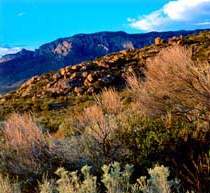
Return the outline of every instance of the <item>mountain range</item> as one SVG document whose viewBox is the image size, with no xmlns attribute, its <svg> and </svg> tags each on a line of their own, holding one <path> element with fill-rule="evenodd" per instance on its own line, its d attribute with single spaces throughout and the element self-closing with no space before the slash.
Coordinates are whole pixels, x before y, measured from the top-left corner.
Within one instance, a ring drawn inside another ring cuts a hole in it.
<svg viewBox="0 0 210 193">
<path fill-rule="evenodd" d="M 15 89 L 21 85 L 25 81 L 33 76 L 42 74 L 50 71 L 54 71 L 66 66 L 70 66 L 74 64 L 80 63 L 84 61 L 92 60 L 98 57 L 105 56 L 105 55 L 123 50 L 130 50 L 138 48 L 142 48 L 153 43 L 155 38 L 159 37 L 164 40 L 174 36 L 184 36 L 200 32 L 202 30 L 195 30 L 193 31 L 186 31 L 164 32 L 153 32 L 142 34 L 128 34 L 124 32 L 100 32 L 92 34 L 79 34 L 66 38 L 61 38 L 49 43 L 45 44 L 41 46 L 37 49 L 33 51 L 23 49 L 19 52 L 15 54 L 11 54 L 3 56 L 0 60 L 0 93 L 2 94 Z"/>
</svg>

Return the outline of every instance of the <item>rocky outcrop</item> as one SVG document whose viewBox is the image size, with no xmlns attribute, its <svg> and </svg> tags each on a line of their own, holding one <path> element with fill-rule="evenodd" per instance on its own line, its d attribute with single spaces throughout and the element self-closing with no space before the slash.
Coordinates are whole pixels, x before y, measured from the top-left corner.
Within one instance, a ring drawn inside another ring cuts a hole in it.
<svg viewBox="0 0 210 193">
<path fill-rule="evenodd" d="M 154 43 L 155 41 L 155 45 L 159 46 L 160 45 L 164 42 L 163 41 L 160 37 L 159 37 L 155 38 L 155 39 Z"/>
<path fill-rule="evenodd" d="M 181 45 L 185 44 L 184 43 L 184 39 L 182 35 L 178 37 L 174 36 L 173 37 L 168 39 L 168 44 L 171 45 L 178 45 L 176 44 Z"/>
<path fill-rule="evenodd" d="M 127 74 L 135 74 L 141 78 L 144 78 L 144 74 L 147 60 L 155 56 L 164 48 L 176 45 L 183 45 L 192 48 L 193 57 L 197 60 L 202 60 L 203 59 L 210 62 L 210 36 L 210 32 L 204 32 L 197 35 L 186 37 L 181 36 L 169 38 L 167 41 L 160 38 L 153 39 L 153 44 L 141 49 L 133 49 L 125 50 L 98 58 L 95 60 L 84 62 L 71 66 L 67 66 L 62 68 L 57 71 L 48 73 L 40 76 L 35 76 L 27 81 L 15 92 L 10 95 L 6 95 L 6 99 L 9 97 L 30 98 L 35 99 L 55 97 L 74 95 L 91 95 L 96 93 L 107 87 L 114 87 L 118 89 L 124 88 L 125 84 L 125 79 Z M 0 99 L 4 100 L 5 96 L 0 98 Z"/>
<path fill-rule="evenodd" d="M 184 36 L 190 34 L 198 32 L 199 31 L 180 31 L 178 32 L 162 32 L 160 33 L 154 32 L 143 34 L 128 34 L 124 32 L 103 32 L 91 34 L 80 34 L 70 37 L 66 38 L 62 38 L 57 40 L 43 45 L 39 48 L 34 51 L 23 50 L 19 53 L 5 56 L 0 59 L 0 93 L 3 93 L 7 91 L 13 90 L 19 86 L 22 82 L 36 75 L 40 75 L 47 72 L 57 70 L 63 67 L 79 63 L 83 61 L 91 60 L 96 58 L 102 56 L 115 52 L 122 50 L 132 50 L 138 48 L 142 48 L 153 43 L 155 38 L 159 36 L 161 40 L 166 40 L 170 37 L 182 35 Z M 99 62 L 97 65 L 105 68 L 109 67 L 108 63 L 100 63 L 100 61 L 96 61 Z M 60 74 L 64 73 L 64 71 Z"/>
<path fill-rule="evenodd" d="M 145 63 L 147 58 L 153 56 L 159 52 L 165 45 L 151 45 L 148 50 L 148 47 L 144 49 L 140 49 L 123 51 L 102 57 L 92 61 L 87 62 L 83 62 L 79 64 L 71 66 L 67 66 L 61 69 L 54 73 L 50 73 L 40 76 L 35 76 L 26 82 L 17 90 L 16 95 L 20 97 L 31 97 L 35 100 L 36 98 L 51 97 L 64 96 L 73 94 L 77 95 L 90 94 L 94 94 L 98 92 L 102 89 L 106 87 L 114 86 L 118 88 L 122 88 L 125 84 L 125 78 L 126 74 L 133 73 L 143 75 Z"/>
</svg>

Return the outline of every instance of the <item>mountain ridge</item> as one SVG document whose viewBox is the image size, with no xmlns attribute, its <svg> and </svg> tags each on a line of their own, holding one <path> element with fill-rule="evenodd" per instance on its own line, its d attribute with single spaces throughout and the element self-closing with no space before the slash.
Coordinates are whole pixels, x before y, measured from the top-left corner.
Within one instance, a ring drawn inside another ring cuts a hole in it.
<svg viewBox="0 0 210 193">
<path fill-rule="evenodd" d="M 170 32 L 151 32 L 143 34 L 129 34 L 125 32 L 121 31 L 115 32 L 99 32 L 88 34 L 77 34 L 70 37 L 60 38 L 56 40 L 42 45 L 37 49 L 35 51 L 23 50 L 15 54 L 6 55 L 1 58 L 0 63 L 0 93 L 4 93 L 15 89 L 22 83 L 33 76 L 48 72 L 57 70 L 63 67 L 79 63 L 83 61 L 92 60 L 99 57 L 112 53 L 123 50 L 138 48 L 142 48 L 143 47 L 151 44 L 157 36 L 163 39 L 167 39 L 173 36 L 187 35 L 197 33 L 204 30 L 185 31 L 183 29 L 182 31 Z"/>
<path fill-rule="evenodd" d="M 73 94 L 79 95 L 88 94 L 94 94 L 107 87 L 112 86 L 119 88 L 125 85 L 126 74 L 132 73 L 139 74 L 139 77 L 143 77 L 147 59 L 152 58 L 159 53 L 162 49 L 173 46 L 183 46 L 190 47 L 193 51 L 193 56 L 198 59 L 210 61 L 209 43 L 210 37 L 210 31 L 200 32 L 199 34 L 183 37 L 182 36 L 170 38 L 166 41 L 158 37 L 154 41 L 154 43 L 143 48 L 137 49 L 124 50 L 106 55 L 93 60 L 84 62 L 77 64 L 68 66 L 61 68 L 57 71 L 44 74 L 40 76 L 34 76 L 23 84 L 21 86 L 15 93 L 19 98 L 23 97 L 39 98 L 48 97 L 67 96 Z"/>
</svg>

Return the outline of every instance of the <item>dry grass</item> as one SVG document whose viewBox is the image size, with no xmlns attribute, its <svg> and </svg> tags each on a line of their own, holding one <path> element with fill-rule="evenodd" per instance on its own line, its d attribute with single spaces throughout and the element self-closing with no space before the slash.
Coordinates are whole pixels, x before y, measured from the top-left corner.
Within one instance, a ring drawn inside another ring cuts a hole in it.
<svg viewBox="0 0 210 193">
<path fill-rule="evenodd" d="M 3 177 L 0 173 L 0 193 L 20 193 L 20 191 L 17 185 L 11 183 L 9 179 L 7 178 L 9 177 Z"/>
<path fill-rule="evenodd" d="M 169 111 L 175 114 L 179 114 L 192 113 L 198 112 L 205 107 L 209 112 L 210 108 L 210 67 L 208 63 L 201 64 L 197 62 L 192 61 L 191 56 L 192 55 L 191 50 L 178 46 L 173 47 L 162 50 L 158 56 L 151 60 L 147 62 L 148 67 L 148 71 L 146 73 L 147 80 L 145 82 L 141 82 L 134 76 L 126 78 L 132 92 L 136 97 L 136 103 L 140 106 L 141 110 L 151 115 L 165 113 Z"/>
<path fill-rule="evenodd" d="M 97 101 L 107 112 L 116 114 L 120 112 L 122 108 L 122 105 L 120 97 L 117 91 L 116 90 L 111 88 L 112 89 L 106 89 L 102 91 L 101 96 L 96 98 Z"/>
<path fill-rule="evenodd" d="M 180 162 L 174 160 L 175 166 L 175 168 L 179 168 L 180 169 L 175 172 L 179 172 L 179 174 L 180 180 L 181 180 L 186 183 L 190 190 L 194 190 L 196 192 L 201 193 L 206 191 L 204 190 L 209 190 L 209 184 L 210 178 L 209 180 L 210 172 L 210 158 L 208 154 L 206 153 L 202 154 L 201 154 L 197 157 L 195 157 L 192 155 L 190 160 L 189 160 L 187 164 L 186 163 L 182 163 L 180 166 Z"/>
<path fill-rule="evenodd" d="M 46 139 L 44 135 L 36 124 L 33 120 L 31 116 L 27 114 L 20 115 L 16 114 L 12 114 L 5 122 L 2 130 L 4 139 L 4 144 L 1 145 L 1 149 L 0 160 L 4 166 L 2 169 L 5 172 L 12 175 L 20 175 L 22 176 L 32 174 L 37 174 L 41 171 L 44 164 L 47 164 L 46 160 L 48 159 L 50 154 L 50 150 Z"/>
<path fill-rule="evenodd" d="M 97 166 L 99 166 L 98 162 L 102 162 L 107 159 L 111 159 L 112 155 L 117 153 L 120 146 L 114 136 L 115 136 L 119 128 L 117 123 L 118 119 L 117 118 L 121 111 L 120 109 L 122 108 L 120 97 L 116 91 L 112 89 L 108 90 L 104 90 L 100 96 L 96 98 L 96 104 L 95 104 L 85 109 L 84 108 L 84 112 L 77 116 L 77 120 L 76 129 L 80 130 L 83 130 L 82 133 L 83 138 L 87 155 L 93 159 Z"/>
<path fill-rule="evenodd" d="M 12 114 L 7 120 L 4 125 L 3 132 L 3 134 L 5 138 L 6 145 L 7 145 L 15 149 L 26 147 L 32 147 L 34 144 L 39 143 L 44 140 L 43 135 L 40 129 L 33 120 L 31 116 L 27 114 L 20 115 L 15 113 L 16 114 Z"/>
<path fill-rule="evenodd" d="M 113 121 L 113 116 L 117 114 L 121 113 L 122 105 L 120 97 L 118 93 L 113 89 L 104 89 L 99 97 L 95 97 L 96 103 L 96 104 L 89 107 L 85 109 L 83 113 L 77 117 L 79 124 L 80 129 L 81 127 L 86 128 L 86 131 L 95 137 L 98 141 L 102 142 L 117 128 Z"/>
<path fill-rule="evenodd" d="M 115 129 L 114 125 L 110 123 L 109 119 L 104 113 L 102 109 L 99 105 L 94 105 L 90 107 L 89 107 L 84 110 L 84 112 L 80 118 L 80 123 L 86 126 L 86 132 L 91 135 L 98 141 L 101 143 L 103 143 Z"/>
</svg>

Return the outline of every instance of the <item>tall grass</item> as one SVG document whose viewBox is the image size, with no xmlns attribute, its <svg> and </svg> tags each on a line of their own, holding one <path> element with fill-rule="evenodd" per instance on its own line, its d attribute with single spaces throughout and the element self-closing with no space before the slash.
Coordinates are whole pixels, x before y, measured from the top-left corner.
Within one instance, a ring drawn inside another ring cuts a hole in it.
<svg viewBox="0 0 210 193">
<path fill-rule="evenodd" d="M 20 181 L 22 180 L 24 185 L 27 180 L 29 184 L 31 183 L 36 183 L 38 177 L 42 175 L 44 171 L 51 169 L 51 157 L 52 153 L 46 138 L 40 129 L 33 120 L 31 116 L 27 114 L 20 115 L 16 114 L 12 114 L 5 122 L 2 129 L 3 135 L 4 143 L 1 143 L 0 161 L 1 161 L 0 165 L 0 169 L 2 173 L 7 174 L 11 177 L 18 176 Z"/>
<path fill-rule="evenodd" d="M 17 149 L 17 150 L 20 148 L 30 148 L 39 143 L 43 143 L 44 139 L 43 135 L 40 129 L 33 120 L 31 116 L 29 114 L 25 114 L 21 115 L 15 113 L 10 116 L 5 123 L 3 129 L 3 133 L 5 140 L 5 144 L 12 148 Z"/>
<path fill-rule="evenodd" d="M 182 115 L 186 114 L 190 115 L 201 112 L 203 110 L 210 110 L 210 67 L 208 63 L 201 63 L 197 61 L 192 61 L 192 54 L 191 50 L 185 48 L 180 46 L 176 46 L 174 47 L 166 48 L 159 53 L 159 55 L 152 59 L 147 62 L 148 70 L 144 73 L 146 73 L 146 81 L 144 82 L 139 81 L 135 76 L 131 77 L 128 77 L 128 83 L 132 91 L 136 96 L 138 104 L 142 111 L 144 111 L 150 115 L 166 113 L 169 111 L 173 112 L 174 115 Z"/>
<path fill-rule="evenodd" d="M 17 184 L 12 184 L 9 179 L 8 177 L 2 177 L 4 176 L 0 174 L 0 193 L 21 193 L 19 188 Z"/>
<path fill-rule="evenodd" d="M 106 112 L 117 114 L 118 113 L 121 111 L 122 107 L 121 99 L 118 93 L 115 89 L 109 88 L 111 89 L 107 89 L 103 90 L 100 96 L 96 98 L 98 103 L 106 110 Z"/>
<path fill-rule="evenodd" d="M 118 124 L 118 117 L 121 113 L 122 108 L 122 104 L 121 99 L 119 94 L 116 90 L 112 89 L 105 89 L 99 96 L 95 96 L 95 103 L 90 106 L 85 108 L 84 111 L 77 116 L 73 124 L 75 130 L 80 132 L 81 139 L 81 144 L 83 144 L 84 150 L 86 155 L 88 159 L 92 160 L 97 168 L 100 169 L 101 165 L 109 161 L 113 161 L 116 157 L 115 156 L 119 153 L 120 146 L 119 142 L 116 138 L 117 130 L 119 129 Z"/>
</svg>

